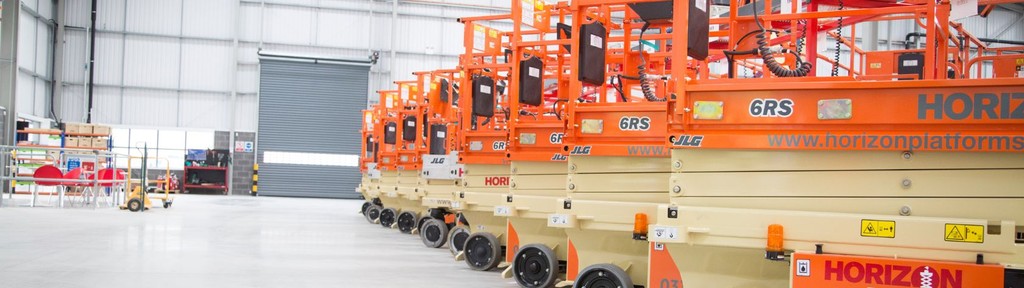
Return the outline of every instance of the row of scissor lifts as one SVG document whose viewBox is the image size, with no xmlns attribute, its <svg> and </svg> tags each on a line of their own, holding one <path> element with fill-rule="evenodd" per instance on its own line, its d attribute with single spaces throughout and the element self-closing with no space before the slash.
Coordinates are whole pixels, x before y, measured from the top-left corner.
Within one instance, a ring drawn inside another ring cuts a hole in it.
<svg viewBox="0 0 1024 288">
<path fill-rule="evenodd" d="M 708 2 L 638 1 L 577 1 L 553 3 L 513 0 L 511 14 L 462 18 L 465 50 L 456 68 L 414 73 L 414 80 L 395 82 L 395 90 L 379 91 L 381 103 L 364 112 L 363 182 L 358 189 L 367 200 L 362 212 L 369 222 L 417 236 L 429 248 L 449 247 L 455 260 L 474 270 L 495 271 L 524 287 L 1024 287 L 1024 78 L 1004 66 L 1024 62 L 1023 47 L 994 47 L 978 41 L 957 23 L 948 21 L 949 4 L 934 1 L 849 3 L 840 9 L 827 2 L 793 3 L 730 1 L 732 8 L 716 16 Z M 927 36 L 916 49 L 863 52 L 841 32 L 857 23 L 882 20 L 916 20 Z M 836 42 L 854 55 L 843 60 L 813 49 L 818 41 Z M 820 75 L 814 64 L 834 66 L 835 76 Z M 993 65 L 995 73 L 985 74 L 981 65 Z"/>
</svg>

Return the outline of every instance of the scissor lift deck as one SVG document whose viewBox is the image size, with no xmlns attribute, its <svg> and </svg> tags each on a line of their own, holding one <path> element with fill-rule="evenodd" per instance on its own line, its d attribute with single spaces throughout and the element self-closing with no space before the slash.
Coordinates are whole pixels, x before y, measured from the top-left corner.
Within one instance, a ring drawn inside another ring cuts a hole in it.
<svg viewBox="0 0 1024 288">
<path fill-rule="evenodd" d="M 877 287 L 966 287 L 989 288 L 1024 287 L 1024 176 L 1024 117 L 1014 117 L 1010 111 L 1024 105 L 1024 82 L 1022 78 L 985 78 L 976 65 L 990 49 L 948 20 L 949 4 L 935 1 L 890 3 L 862 8 L 857 1 L 838 11 L 817 12 L 818 1 L 810 1 L 809 10 L 782 15 L 765 8 L 759 17 L 740 17 L 732 12 L 727 18 L 712 21 L 737 27 L 721 34 L 731 42 L 758 27 L 753 21 L 764 21 L 762 25 L 792 23 L 798 32 L 806 22 L 809 43 L 822 27 L 833 25 L 823 20 L 838 17 L 854 22 L 903 17 L 914 20 L 926 33 L 917 72 L 886 71 L 881 77 L 865 71 L 879 65 L 840 65 L 850 76 L 777 77 L 777 67 L 752 66 L 766 76 L 758 79 L 732 79 L 701 76 L 677 84 L 666 145 L 672 146 L 672 175 L 667 190 L 671 203 L 658 206 L 656 223 L 649 228 L 650 270 L 648 282 L 689 287 Z M 687 22 L 685 8 L 674 8 L 676 30 Z M 673 35 L 676 51 L 686 51 L 687 34 Z M 796 32 L 773 36 L 773 40 L 801 37 Z M 841 42 L 858 52 L 853 42 L 843 38 Z M 673 67 L 673 74 L 686 72 L 680 67 Z M 966 41 L 945 41 L 948 36 Z M 775 109 L 765 109 L 770 101 Z M 810 49 L 809 58 L 818 52 Z"/>
</svg>

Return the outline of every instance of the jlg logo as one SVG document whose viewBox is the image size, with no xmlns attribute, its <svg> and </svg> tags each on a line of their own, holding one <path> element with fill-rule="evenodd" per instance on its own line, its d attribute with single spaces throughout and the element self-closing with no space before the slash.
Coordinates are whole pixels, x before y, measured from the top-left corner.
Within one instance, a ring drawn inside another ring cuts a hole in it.
<svg viewBox="0 0 1024 288">
<path fill-rule="evenodd" d="M 755 99 L 750 102 L 749 111 L 750 115 L 756 117 L 787 117 L 792 116 L 794 103 L 791 99 Z"/>
<path fill-rule="evenodd" d="M 551 161 L 566 161 L 567 159 L 568 158 L 564 155 L 560 153 L 555 153 L 551 159 Z"/>
<path fill-rule="evenodd" d="M 444 164 L 444 158 L 435 158 L 431 160 L 430 164 Z"/>
<path fill-rule="evenodd" d="M 484 181 L 485 185 L 488 186 L 508 186 L 509 182 L 509 177 L 506 177 L 496 176 L 494 177 L 486 177 Z"/>
<path fill-rule="evenodd" d="M 671 139 L 674 146 L 685 147 L 700 147 L 704 138 L 704 135 L 680 135 L 674 138 L 676 139 Z"/>
<path fill-rule="evenodd" d="M 591 154 L 591 152 L 592 146 L 574 146 L 573 150 L 571 152 L 570 150 L 570 155 L 587 155 Z"/>
<path fill-rule="evenodd" d="M 651 119 L 647 117 L 623 116 L 625 117 L 620 118 L 619 129 L 623 131 L 646 131 L 650 129 L 650 125 Z"/>
</svg>

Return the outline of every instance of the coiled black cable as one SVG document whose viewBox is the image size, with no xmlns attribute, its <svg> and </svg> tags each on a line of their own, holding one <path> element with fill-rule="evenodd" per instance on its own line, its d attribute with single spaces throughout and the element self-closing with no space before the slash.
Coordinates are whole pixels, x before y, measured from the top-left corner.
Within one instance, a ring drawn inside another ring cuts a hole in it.
<svg viewBox="0 0 1024 288">
<path fill-rule="evenodd" d="M 645 31 L 649 28 L 650 24 L 649 22 L 645 22 L 639 35 L 639 42 L 641 63 L 638 67 L 637 73 L 643 94 L 646 100 L 653 102 L 664 102 L 668 100 L 665 98 L 658 98 L 654 93 L 650 81 L 646 72 L 647 68 L 647 64 L 646 57 L 643 56 L 643 36 Z"/>
<path fill-rule="evenodd" d="M 835 77 L 839 75 L 839 64 L 841 53 L 841 42 L 843 26 L 843 18 L 841 15 L 837 20 L 837 26 L 836 30 L 837 36 L 835 45 L 836 47 L 834 62 L 832 68 L 831 76 Z M 843 0 L 838 0 L 838 10 L 840 11 L 844 9 L 844 4 Z"/>
<path fill-rule="evenodd" d="M 755 21 L 761 31 L 756 37 L 757 41 L 759 54 L 760 54 L 765 65 L 773 75 L 780 77 L 801 77 L 806 76 L 810 73 L 812 66 L 809 62 L 805 62 L 799 54 L 796 55 L 796 69 L 790 69 L 777 62 L 773 56 L 773 53 L 768 45 L 766 35 L 767 31 L 760 22 L 757 12 L 757 1 L 752 2 Z"/>
</svg>

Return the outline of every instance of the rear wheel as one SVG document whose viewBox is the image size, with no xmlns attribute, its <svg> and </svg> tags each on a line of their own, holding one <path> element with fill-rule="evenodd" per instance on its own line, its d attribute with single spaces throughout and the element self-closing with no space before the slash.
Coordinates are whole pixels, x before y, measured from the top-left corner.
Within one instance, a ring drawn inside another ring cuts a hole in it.
<svg viewBox="0 0 1024 288">
<path fill-rule="evenodd" d="M 513 264 L 513 276 L 520 287 L 535 288 L 545 288 L 554 287 L 557 276 L 560 273 L 558 263 L 553 250 L 546 246 L 541 244 L 532 244 L 521 247 L 514 257 Z"/>
<path fill-rule="evenodd" d="M 463 251 L 464 245 L 470 234 L 469 230 L 466 226 L 455 226 L 455 227 L 451 229 L 448 235 L 448 243 L 450 252 L 455 255 Z"/>
<path fill-rule="evenodd" d="M 407 234 L 411 234 L 412 230 L 416 227 L 417 217 L 415 213 L 406 211 L 400 213 L 397 217 L 397 227 L 400 232 Z"/>
<path fill-rule="evenodd" d="M 574 284 L 573 288 L 624 288 L 633 287 L 632 281 L 626 272 L 617 266 L 610 264 L 596 264 L 587 267 L 579 274 Z"/>
<path fill-rule="evenodd" d="M 381 207 L 376 205 L 370 205 L 372 206 L 368 207 L 364 215 L 367 221 L 372 224 L 375 223 L 380 215 L 381 211 Z"/>
<path fill-rule="evenodd" d="M 448 226 L 443 221 L 436 219 L 429 219 L 424 221 L 419 230 L 421 239 L 425 246 L 432 248 L 438 248 L 442 246 L 446 243 L 448 234 Z"/>
<path fill-rule="evenodd" d="M 495 268 L 500 262 L 500 253 L 501 247 L 496 237 L 490 233 L 482 232 L 470 235 L 464 246 L 464 253 L 466 262 L 471 269 L 482 271 L 487 271 Z"/>
<path fill-rule="evenodd" d="M 365 213 L 367 210 L 372 204 L 369 202 L 364 202 L 361 207 L 360 210 L 360 214 L 365 214 Z"/>
<path fill-rule="evenodd" d="M 386 228 L 391 228 L 395 222 L 397 217 L 397 211 L 392 208 L 386 208 L 381 211 L 379 218 L 379 221 L 382 226 Z"/>
</svg>

